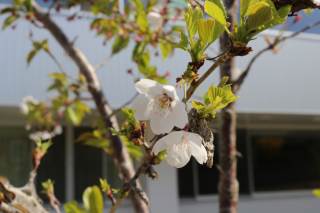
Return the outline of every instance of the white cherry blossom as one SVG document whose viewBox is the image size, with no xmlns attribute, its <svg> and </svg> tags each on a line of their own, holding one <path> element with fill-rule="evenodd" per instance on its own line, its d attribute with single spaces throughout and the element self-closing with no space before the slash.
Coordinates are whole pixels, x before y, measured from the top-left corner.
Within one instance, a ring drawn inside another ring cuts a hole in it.
<svg viewBox="0 0 320 213">
<path fill-rule="evenodd" d="M 27 97 L 24 97 L 20 105 L 20 110 L 24 115 L 28 114 L 29 110 L 29 108 L 28 104 L 38 104 L 38 102 L 34 97 L 30 96 L 25 96 Z"/>
<path fill-rule="evenodd" d="M 38 131 L 34 132 L 29 135 L 29 138 L 34 141 L 42 141 L 49 140 L 58 135 L 62 134 L 62 127 L 59 125 L 56 125 L 52 131 L 42 130 L 44 131 Z"/>
<path fill-rule="evenodd" d="M 146 79 L 142 79 L 135 84 L 136 90 L 140 93 L 131 105 L 131 106 L 135 112 L 136 117 L 138 120 L 145 121 L 149 120 L 151 129 L 153 133 L 158 135 L 165 133 L 169 133 L 175 126 L 181 129 L 185 127 L 188 122 L 188 118 L 184 103 L 180 101 L 176 91 L 175 87 L 168 85 L 162 85 L 152 80 Z"/>
<path fill-rule="evenodd" d="M 150 26 L 152 30 L 156 30 L 160 28 L 162 26 L 163 18 L 159 12 L 157 11 L 152 11 L 150 12 L 149 12 L 147 16 Z"/>
<path fill-rule="evenodd" d="M 184 167 L 189 161 L 192 155 L 196 159 L 199 164 L 204 164 L 207 160 L 207 153 L 205 148 L 202 144 L 203 138 L 199 135 L 194 133 L 183 131 L 174 131 L 169 134 L 161 138 L 155 145 L 152 150 L 154 154 L 157 154 L 165 149 L 167 155 L 166 160 L 168 164 L 174 167 L 179 168 Z"/>
<path fill-rule="evenodd" d="M 320 0 L 312 0 L 315 5 L 320 6 Z"/>
</svg>

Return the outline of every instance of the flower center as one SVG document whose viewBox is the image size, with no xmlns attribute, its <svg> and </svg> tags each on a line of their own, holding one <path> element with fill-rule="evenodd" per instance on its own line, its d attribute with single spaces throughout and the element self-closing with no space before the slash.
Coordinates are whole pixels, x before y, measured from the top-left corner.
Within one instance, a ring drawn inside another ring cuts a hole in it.
<svg viewBox="0 0 320 213">
<path fill-rule="evenodd" d="M 171 106 L 171 104 L 173 100 L 168 94 L 164 92 L 163 94 L 159 95 L 158 99 L 157 97 L 158 103 L 161 109 L 169 109 Z"/>
</svg>

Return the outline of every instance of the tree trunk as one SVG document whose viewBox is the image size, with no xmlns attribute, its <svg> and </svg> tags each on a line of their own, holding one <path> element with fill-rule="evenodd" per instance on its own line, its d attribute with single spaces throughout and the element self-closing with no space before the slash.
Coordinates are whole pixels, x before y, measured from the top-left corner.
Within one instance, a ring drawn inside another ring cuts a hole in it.
<svg viewBox="0 0 320 213">
<path fill-rule="evenodd" d="M 219 188 L 219 209 L 220 213 L 236 213 L 237 211 L 239 189 L 239 185 L 237 179 L 237 159 L 236 136 L 236 113 L 234 103 L 232 103 L 223 110 L 221 114 L 222 121 L 221 132 L 221 138 L 219 146 L 220 147 L 219 152 L 220 155 L 219 162 L 221 169 L 218 190 Z M 230 22 L 230 30 L 232 30 L 237 17 L 237 1 L 233 0 L 225 0 L 225 5 L 227 10 L 228 16 L 228 22 Z M 234 76 L 235 64 L 235 60 L 236 59 L 232 58 L 220 66 L 220 77 L 228 76 L 230 83 Z M 226 50 L 230 45 L 230 41 L 229 36 L 225 33 L 220 39 L 220 47 L 222 52 Z"/>
</svg>

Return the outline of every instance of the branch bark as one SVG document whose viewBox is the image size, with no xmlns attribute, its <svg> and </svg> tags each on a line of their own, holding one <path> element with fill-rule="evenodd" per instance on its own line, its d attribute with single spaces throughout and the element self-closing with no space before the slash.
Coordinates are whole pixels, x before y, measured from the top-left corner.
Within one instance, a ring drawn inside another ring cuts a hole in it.
<svg viewBox="0 0 320 213">
<path fill-rule="evenodd" d="M 219 191 L 219 213 L 237 213 L 239 186 L 237 178 L 237 159 L 236 136 L 236 113 L 234 103 L 232 103 L 222 110 L 221 114 L 222 118 L 221 137 L 219 149 L 220 156 L 219 163 L 221 167 L 218 189 Z M 230 31 L 233 31 L 234 25 L 236 23 L 237 15 L 237 0 L 226 0 L 224 1 L 228 15 L 228 22 L 230 22 Z M 225 76 L 229 77 L 229 81 L 233 78 L 235 67 L 235 58 L 233 57 L 228 60 L 220 66 L 220 77 L 222 78 Z M 221 52 L 225 52 L 230 45 L 230 40 L 228 34 L 224 33 L 220 40 L 220 46 Z"/>
<path fill-rule="evenodd" d="M 294 13 L 301 11 L 299 10 L 308 9 L 319 9 L 320 7 L 320 6 L 316 5 L 312 0 L 272 0 L 277 8 L 288 5 L 292 5 L 291 12 Z"/>
<path fill-rule="evenodd" d="M 82 52 L 74 47 L 73 44 L 67 37 L 58 25 L 52 20 L 48 14 L 44 12 L 40 6 L 34 1 L 33 1 L 32 5 L 34 14 L 37 20 L 42 23 L 44 27 L 48 30 L 77 66 L 79 70 L 85 77 L 88 85 L 88 89 L 92 96 L 96 106 L 107 128 L 111 128 L 119 129 L 118 124 L 115 116 L 109 116 L 112 115 L 112 111 L 106 99 L 102 90 L 94 68 L 90 63 Z M 113 149 L 113 158 L 115 163 L 124 182 L 129 182 L 135 173 L 134 167 L 127 150 L 123 145 L 119 137 L 111 134 L 111 132 L 109 132 Z M 132 191 L 131 196 L 132 201 L 135 211 L 140 213 L 149 212 L 148 206 L 140 196 L 140 195 Z M 139 183 L 137 180 L 136 186 L 142 191 Z"/>
<path fill-rule="evenodd" d="M 5 187 L 5 191 L 9 191 L 9 192 L 14 194 L 14 199 L 11 201 L 7 203 L 3 202 L 4 203 L 0 203 L 0 212 L 6 212 L 10 213 L 19 212 L 17 213 L 24 212 L 31 213 L 35 212 L 40 213 L 49 213 L 49 211 L 44 208 L 37 195 L 34 194 L 33 190 L 33 184 L 29 183 L 25 186 L 21 188 L 18 188 L 13 186 L 8 182 L 0 182 L 1 186 L 1 188 Z M 2 194 L 3 192 L 0 189 L 0 191 Z M 31 176 L 33 175 L 32 173 Z"/>
</svg>

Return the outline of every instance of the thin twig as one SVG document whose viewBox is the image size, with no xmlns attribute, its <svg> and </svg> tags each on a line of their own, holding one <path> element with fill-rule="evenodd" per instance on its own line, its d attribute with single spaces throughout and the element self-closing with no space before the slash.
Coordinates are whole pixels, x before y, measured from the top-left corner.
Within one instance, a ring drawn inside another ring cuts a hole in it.
<svg viewBox="0 0 320 213">
<path fill-rule="evenodd" d="M 225 54 L 220 55 L 210 68 L 197 80 L 192 83 L 191 84 L 188 90 L 187 89 L 187 94 L 184 101 L 188 101 L 191 97 L 195 91 L 216 69 L 217 68 L 222 64 L 229 60 L 232 56 L 233 55 L 228 52 L 223 53 Z"/>
<path fill-rule="evenodd" d="M 273 49 L 278 45 L 283 42 L 284 42 L 289 39 L 293 38 L 301 34 L 302 33 L 307 31 L 315 27 L 320 25 L 320 20 L 310 25 L 306 26 L 300 30 L 291 34 L 292 35 L 281 37 L 282 36 L 277 36 L 274 40 L 274 41 L 264 48 L 262 49 L 254 55 L 248 64 L 246 68 L 236 80 L 232 82 L 236 91 L 238 91 L 240 88 L 252 67 L 255 61 L 263 54 L 268 51 Z"/>
</svg>

